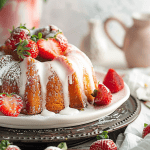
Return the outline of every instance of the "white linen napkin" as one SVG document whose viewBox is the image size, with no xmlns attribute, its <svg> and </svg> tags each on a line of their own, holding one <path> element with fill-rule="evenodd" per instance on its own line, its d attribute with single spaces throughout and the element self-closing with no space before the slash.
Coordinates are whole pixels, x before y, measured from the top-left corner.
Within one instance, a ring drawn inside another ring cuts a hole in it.
<svg viewBox="0 0 150 150">
<path fill-rule="evenodd" d="M 150 134 L 148 135 L 144 138 L 142 138 L 142 134 L 144 126 L 144 123 L 150 124 L 150 109 L 147 107 L 145 106 L 150 106 L 150 68 L 134 68 L 124 72 L 124 76 L 123 78 L 124 80 L 128 85 L 130 89 L 131 95 L 141 100 L 147 101 L 148 102 L 141 103 L 141 111 L 138 117 L 135 121 L 128 125 L 124 133 L 119 134 L 116 143 L 119 150 L 150 150 Z"/>
<path fill-rule="evenodd" d="M 123 78 L 124 80 L 128 85 L 130 89 L 130 92 L 132 96 L 136 97 L 141 100 L 150 101 L 150 68 L 144 68 L 146 69 L 140 68 L 137 68 L 129 70 L 128 71 Z"/>
<path fill-rule="evenodd" d="M 118 150 L 150 150 L 150 134 L 149 134 L 143 138 L 142 139 L 142 134 L 144 126 L 144 123 L 150 124 L 150 109 L 146 107 L 142 102 L 141 105 L 141 112 L 138 117 L 135 121 L 128 125 L 124 133 L 119 134 L 117 138 L 116 144 L 118 148 Z"/>
</svg>

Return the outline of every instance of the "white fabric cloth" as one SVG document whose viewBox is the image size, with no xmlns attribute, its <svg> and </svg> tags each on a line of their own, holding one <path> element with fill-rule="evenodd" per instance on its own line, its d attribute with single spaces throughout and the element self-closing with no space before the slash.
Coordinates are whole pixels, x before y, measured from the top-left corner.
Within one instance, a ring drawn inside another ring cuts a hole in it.
<svg viewBox="0 0 150 150">
<path fill-rule="evenodd" d="M 150 150 L 150 134 L 149 134 L 143 138 L 142 139 L 142 134 L 144 126 L 144 123 L 150 124 L 150 109 L 146 107 L 142 102 L 141 105 L 141 111 L 138 117 L 135 121 L 128 125 L 124 133 L 119 134 L 117 138 L 116 144 L 118 148 L 118 150 Z"/>
<path fill-rule="evenodd" d="M 142 138 L 142 134 L 144 126 L 144 123 L 150 124 L 150 109 L 147 107 L 141 102 L 141 111 L 138 117 L 135 121 L 128 125 L 124 133 L 119 134 L 116 143 L 119 150 L 150 150 L 150 134 L 149 134 L 144 138 Z M 131 95 L 133 95 L 133 96 L 146 101 L 150 101 L 150 68 L 133 68 L 123 73 L 125 73 L 123 78 L 124 80 L 128 85 L 130 89 Z M 146 103 L 145 103 L 146 105 L 148 104 Z"/>
</svg>

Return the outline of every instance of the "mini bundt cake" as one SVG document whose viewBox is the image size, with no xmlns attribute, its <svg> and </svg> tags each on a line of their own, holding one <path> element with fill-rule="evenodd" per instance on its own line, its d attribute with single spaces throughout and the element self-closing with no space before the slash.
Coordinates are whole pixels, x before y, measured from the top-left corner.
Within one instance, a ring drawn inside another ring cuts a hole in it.
<svg viewBox="0 0 150 150">
<path fill-rule="evenodd" d="M 12 55 L 3 55 L 0 60 L 1 73 L 2 77 L 2 92 L 11 93 L 15 93 L 19 95 L 23 98 L 24 102 L 22 113 L 27 114 L 37 114 L 41 113 L 45 109 L 54 113 L 58 113 L 68 107 L 73 108 L 80 110 L 84 108 L 88 105 L 92 105 L 94 101 L 94 97 L 90 94 L 97 88 L 97 81 L 93 67 L 91 62 L 87 56 L 84 53 L 74 46 L 69 44 L 63 55 L 58 56 L 52 60 L 46 61 L 42 61 L 42 62 L 37 59 L 30 57 L 26 57 L 22 62 L 14 60 Z"/>
</svg>

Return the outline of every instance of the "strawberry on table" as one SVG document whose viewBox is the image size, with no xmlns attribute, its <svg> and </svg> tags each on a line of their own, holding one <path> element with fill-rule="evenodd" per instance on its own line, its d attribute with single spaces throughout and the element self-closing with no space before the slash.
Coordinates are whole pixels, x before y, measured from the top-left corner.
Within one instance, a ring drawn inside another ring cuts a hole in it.
<svg viewBox="0 0 150 150">
<path fill-rule="evenodd" d="M 11 145 L 8 140 L 2 140 L 0 144 L 0 150 L 20 150 L 20 148 L 19 147 L 15 145 Z"/>
<path fill-rule="evenodd" d="M 92 94 L 93 97 L 95 97 L 94 100 L 94 105 L 97 106 L 107 105 L 111 103 L 112 99 L 112 95 L 108 88 L 104 85 L 99 83 L 98 85 L 98 89 L 95 89 L 93 93 Z"/>
<path fill-rule="evenodd" d="M 63 55 L 66 50 L 68 46 L 68 42 L 65 36 L 60 32 L 56 34 L 52 37 L 50 37 L 46 39 L 39 39 L 37 42 L 37 43 L 39 50 L 39 56 L 45 59 L 53 59 L 60 55 Z"/>
<path fill-rule="evenodd" d="M 113 69 L 109 69 L 107 73 L 104 78 L 103 83 L 111 92 L 111 93 L 115 93 L 118 92 L 124 88 L 124 82 L 121 76 Z"/>
<path fill-rule="evenodd" d="M 117 150 L 117 147 L 115 143 L 110 139 L 104 139 L 109 137 L 107 135 L 106 137 L 106 133 L 109 133 L 107 131 L 103 131 L 102 135 L 103 133 L 104 135 L 104 136 L 99 137 L 103 139 L 98 140 L 91 144 L 90 149 L 91 150 Z"/>
<path fill-rule="evenodd" d="M 142 134 L 142 138 L 143 138 L 148 134 L 150 133 L 150 125 L 149 125 L 145 123 L 144 126 L 143 133 Z"/>
<path fill-rule="evenodd" d="M 1 93 L 0 96 L 0 110 L 4 115 L 8 116 L 17 117 L 20 113 L 21 110 L 23 106 L 23 101 L 21 97 L 16 94 L 13 93 L 9 94 L 5 93 Z"/>
</svg>

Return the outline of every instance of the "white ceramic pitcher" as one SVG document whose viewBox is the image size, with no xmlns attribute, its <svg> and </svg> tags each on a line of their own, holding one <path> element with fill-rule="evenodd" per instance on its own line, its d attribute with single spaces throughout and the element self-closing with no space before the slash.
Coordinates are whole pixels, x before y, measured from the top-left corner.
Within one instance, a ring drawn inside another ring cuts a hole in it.
<svg viewBox="0 0 150 150">
<path fill-rule="evenodd" d="M 116 18 L 112 17 L 107 19 L 104 23 L 104 29 L 109 39 L 121 50 L 125 53 L 125 55 L 128 65 L 128 67 L 132 68 L 133 67 L 146 67 L 150 66 L 150 14 L 148 14 L 134 13 L 132 17 L 133 21 L 133 23 L 132 27 L 128 28 L 123 22 Z M 111 36 L 110 37 L 109 33 L 107 29 L 107 25 L 112 21 L 116 21 L 122 26 L 126 33 L 124 39 L 124 43 L 122 47 L 118 46 Z"/>
</svg>

